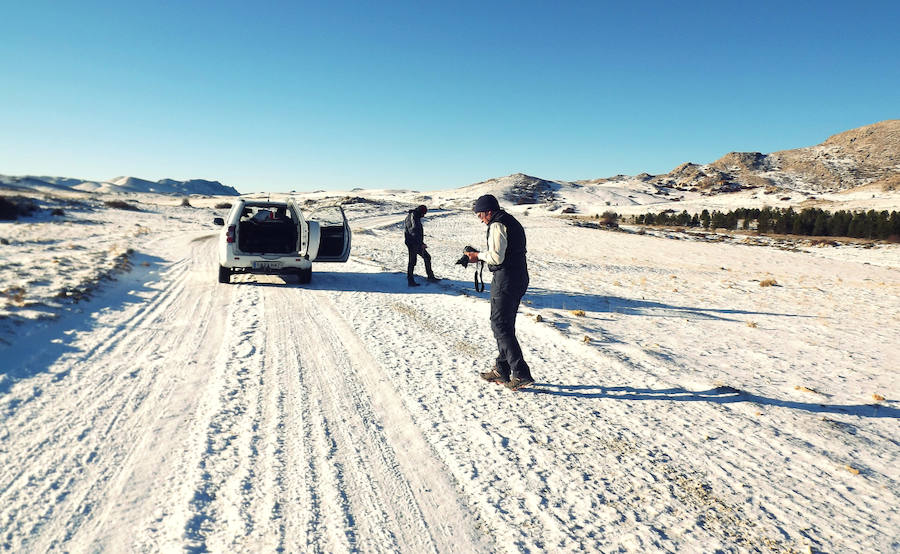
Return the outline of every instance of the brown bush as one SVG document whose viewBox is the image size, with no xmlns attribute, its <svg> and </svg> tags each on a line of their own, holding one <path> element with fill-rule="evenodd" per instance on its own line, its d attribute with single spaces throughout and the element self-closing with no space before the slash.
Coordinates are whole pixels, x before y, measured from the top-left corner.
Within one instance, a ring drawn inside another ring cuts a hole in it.
<svg viewBox="0 0 900 554">
<path fill-rule="evenodd" d="M 141 211 L 139 208 L 122 200 L 110 200 L 104 202 L 104 205 L 110 208 L 126 210 L 131 211 Z"/>
<path fill-rule="evenodd" d="M 16 220 L 19 216 L 26 217 L 31 215 L 39 208 L 32 199 L 21 197 L 0 197 L 0 220 Z"/>
</svg>

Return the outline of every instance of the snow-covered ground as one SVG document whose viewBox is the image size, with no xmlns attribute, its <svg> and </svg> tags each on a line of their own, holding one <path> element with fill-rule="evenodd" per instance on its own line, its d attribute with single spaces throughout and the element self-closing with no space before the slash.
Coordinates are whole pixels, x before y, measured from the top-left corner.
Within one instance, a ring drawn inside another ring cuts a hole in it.
<svg viewBox="0 0 900 554">
<path fill-rule="evenodd" d="M 0 547 L 8 551 L 478 551 L 775 551 L 884 552 L 900 550 L 900 345 L 900 246 L 783 248 L 582 228 L 535 206 L 510 207 L 527 229 L 531 282 L 516 327 L 538 386 L 515 394 L 477 378 L 495 356 L 486 294 L 473 291 L 472 272 L 454 264 L 465 244 L 482 245 L 485 228 L 467 209 L 473 190 L 453 192 L 356 191 L 297 195 L 319 201 L 355 196 L 345 207 L 354 231 L 352 256 L 347 264 L 315 264 L 310 286 L 269 276 L 239 276 L 228 286 L 216 282 L 214 207 L 229 198 L 192 198 L 193 207 L 179 206 L 180 199 L 141 194 L 122 197 L 142 211 L 114 210 L 90 194 L 43 202 L 65 212 L 0 223 Z M 405 210 L 423 201 L 430 205 L 424 232 L 442 283 L 407 289 L 401 223 Z M 612 192 L 568 198 L 582 214 L 602 213 Z"/>
</svg>

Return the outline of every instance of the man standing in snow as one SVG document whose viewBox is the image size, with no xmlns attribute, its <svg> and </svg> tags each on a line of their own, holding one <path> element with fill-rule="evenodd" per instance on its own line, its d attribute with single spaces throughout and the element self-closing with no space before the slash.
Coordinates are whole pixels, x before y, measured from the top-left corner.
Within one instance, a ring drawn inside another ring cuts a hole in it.
<svg viewBox="0 0 900 554">
<path fill-rule="evenodd" d="M 431 257 L 424 242 L 424 233 L 421 219 L 427 212 L 427 207 L 424 205 L 419 205 L 414 209 L 409 211 L 405 221 L 405 228 L 404 232 L 406 245 L 408 250 L 409 258 L 407 272 L 408 286 L 412 287 L 420 285 L 413 279 L 413 273 L 417 260 L 417 256 L 421 256 L 424 260 L 428 282 L 436 282 L 440 280 L 434 276 L 431 264 Z"/>
<path fill-rule="evenodd" d="M 490 290 L 491 328 L 497 343 L 499 352 L 494 368 L 480 375 L 487 381 L 502 383 L 513 391 L 534 383 L 529 367 L 524 360 L 521 348 L 515 334 L 515 321 L 519 305 L 529 283 L 526 259 L 526 237 L 523 227 L 513 216 L 501 209 L 497 200 L 493 195 L 483 195 L 476 200 L 473 210 L 482 222 L 487 225 L 487 252 L 467 252 L 470 262 L 485 261 L 493 275 Z"/>
</svg>

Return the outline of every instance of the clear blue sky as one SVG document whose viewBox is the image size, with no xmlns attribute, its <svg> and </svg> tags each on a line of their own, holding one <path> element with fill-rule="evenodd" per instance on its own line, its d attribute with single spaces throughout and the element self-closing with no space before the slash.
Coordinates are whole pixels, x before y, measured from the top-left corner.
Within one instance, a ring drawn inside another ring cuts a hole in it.
<svg viewBox="0 0 900 554">
<path fill-rule="evenodd" d="M 126 175 L 150 179 L 214 178 L 243 192 L 391 187 L 427 190 L 458 187 L 518 171 L 550 179 L 576 180 L 644 172 L 662 173 L 685 161 L 709 162 L 732 150 L 769 152 L 819 143 L 831 134 L 900 115 L 900 2 L 550 2 L 431 1 L 325 2 L 210 1 L 94 2 L 0 0 L 0 174 L 61 176 L 100 180 Z"/>
</svg>

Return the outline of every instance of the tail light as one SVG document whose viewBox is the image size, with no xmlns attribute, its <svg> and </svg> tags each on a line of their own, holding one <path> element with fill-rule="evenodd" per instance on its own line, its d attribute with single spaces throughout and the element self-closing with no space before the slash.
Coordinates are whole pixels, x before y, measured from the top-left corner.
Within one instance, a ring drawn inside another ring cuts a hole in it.
<svg viewBox="0 0 900 554">
<path fill-rule="evenodd" d="M 235 225 L 230 225 L 227 230 L 226 233 L 226 242 L 229 243 L 234 243 L 235 241 Z"/>
</svg>

